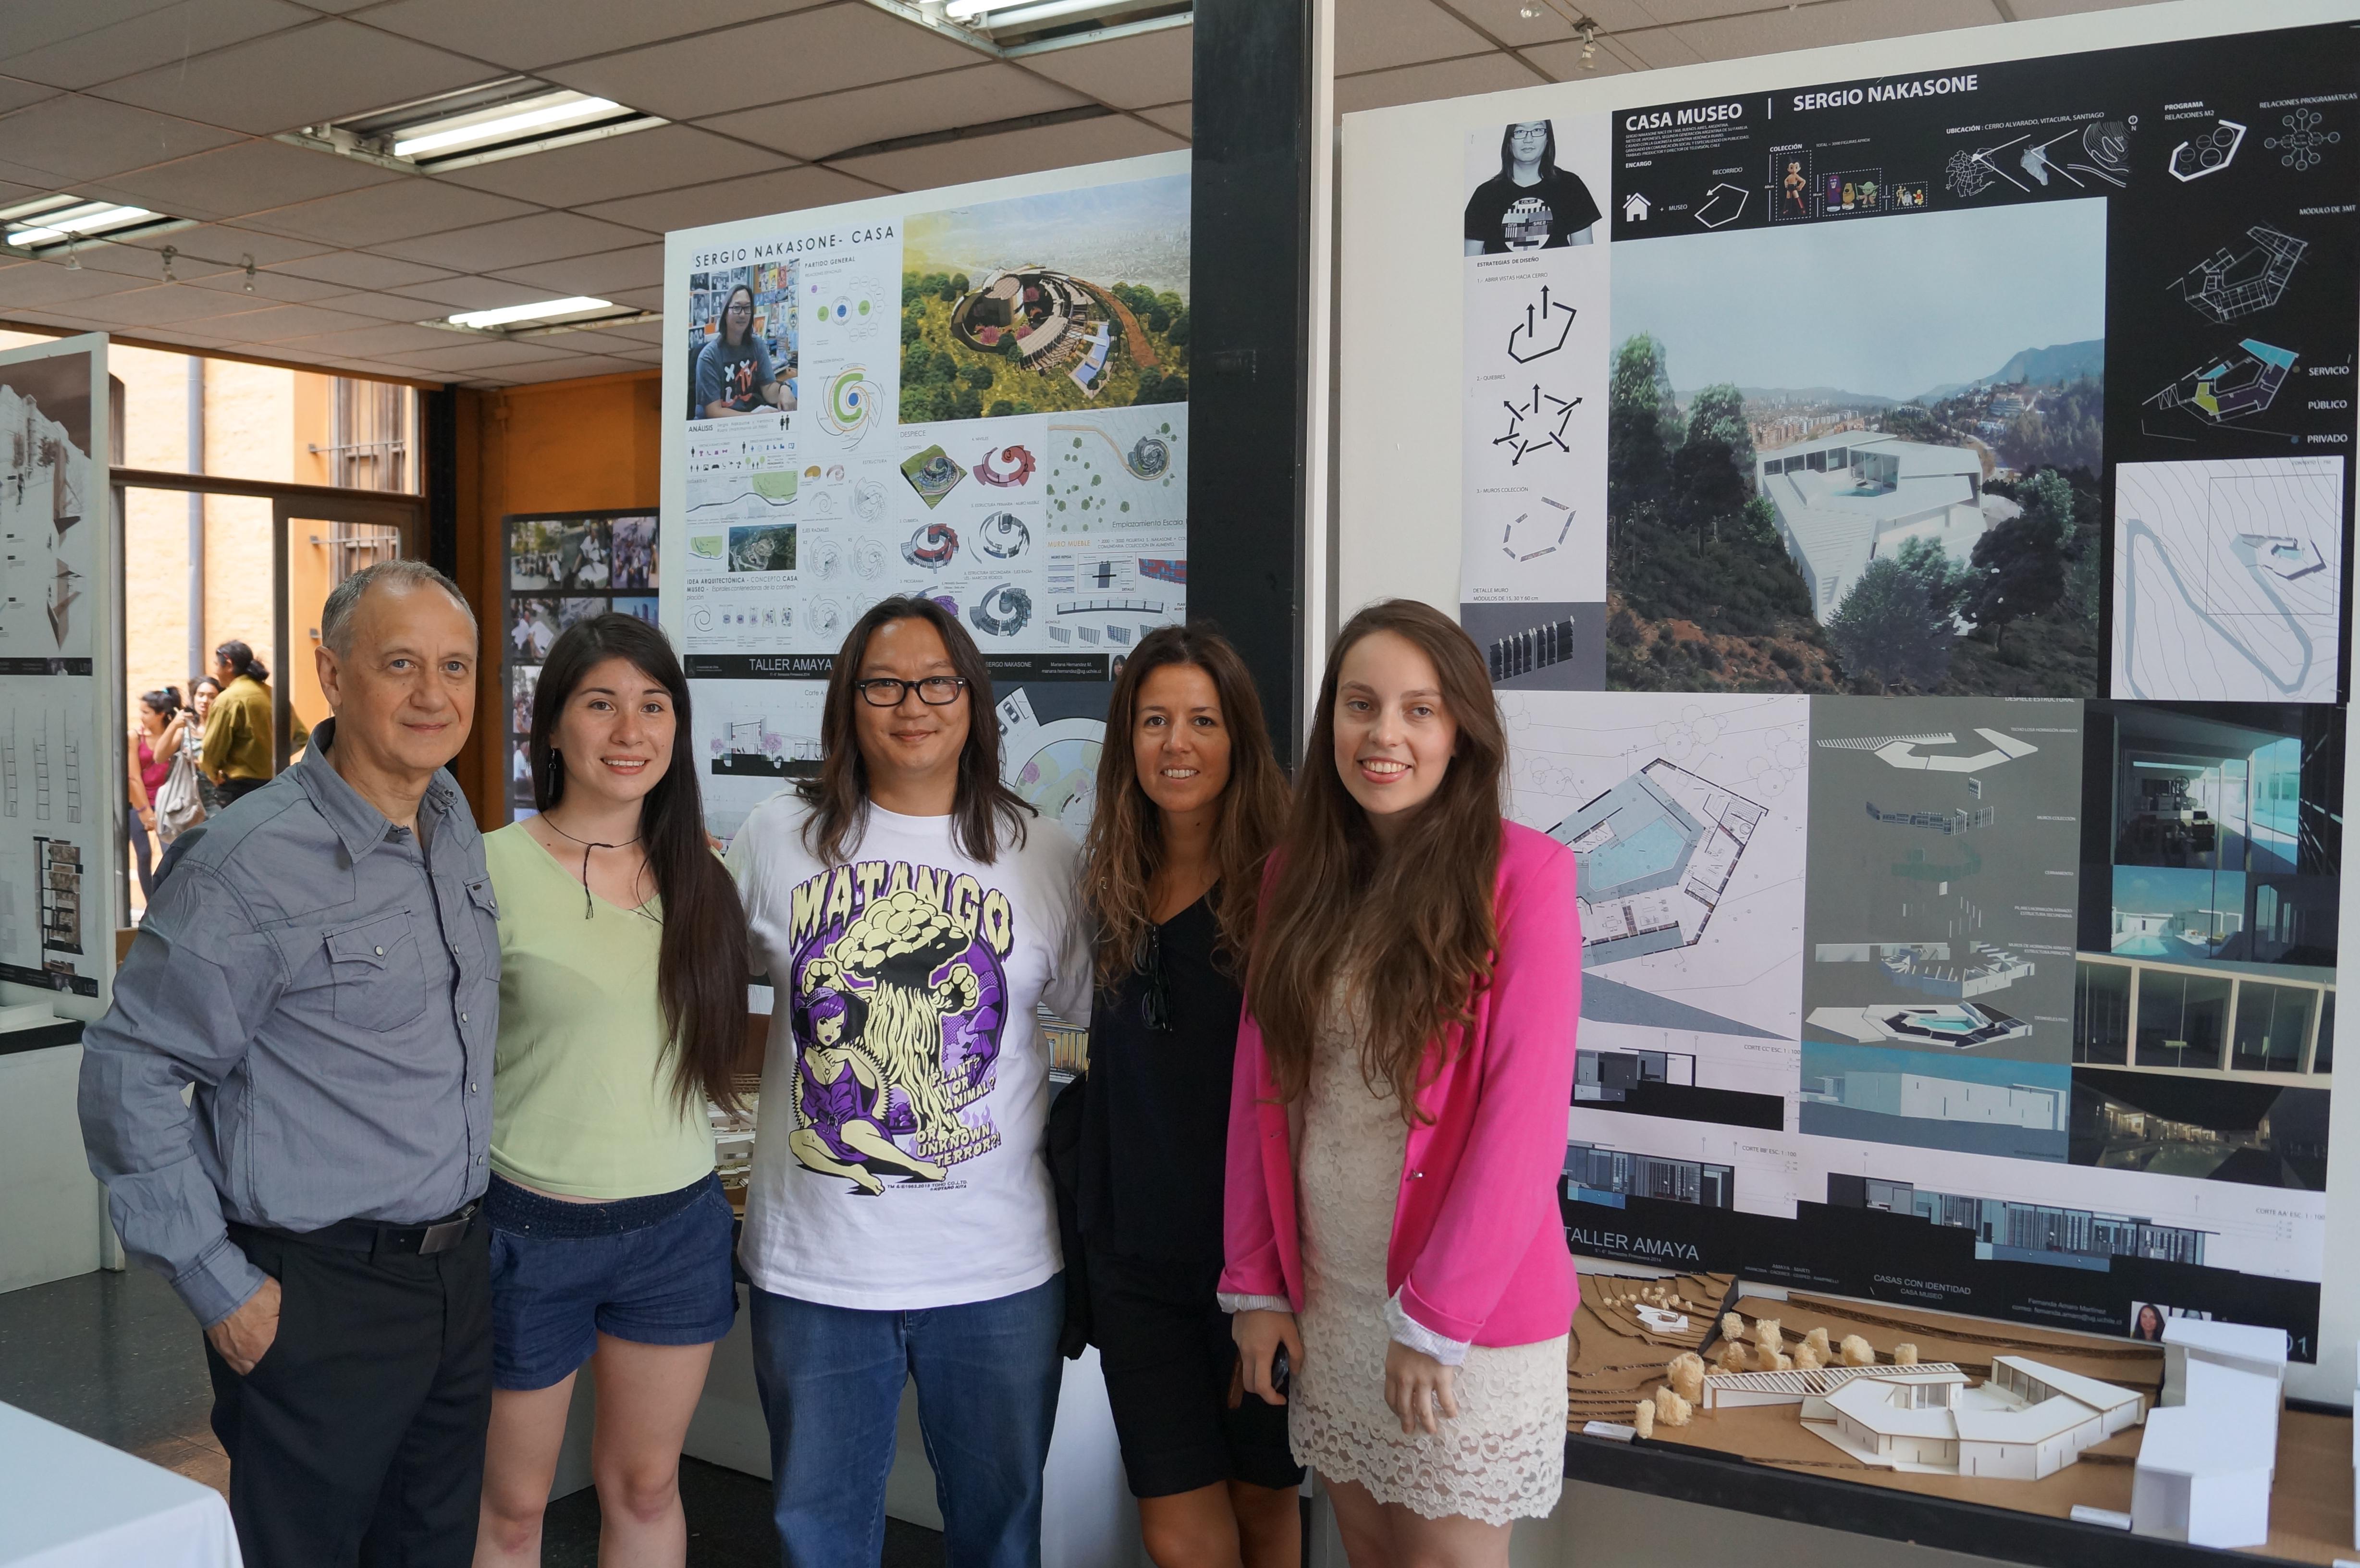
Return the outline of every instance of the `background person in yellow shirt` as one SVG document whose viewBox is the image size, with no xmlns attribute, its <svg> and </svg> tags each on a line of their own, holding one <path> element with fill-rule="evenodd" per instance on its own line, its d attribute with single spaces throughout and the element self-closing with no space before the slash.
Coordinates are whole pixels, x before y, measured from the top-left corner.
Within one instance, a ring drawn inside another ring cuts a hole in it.
<svg viewBox="0 0 2360 1568">
<path fill-rule="evenodd" d="M 745 1043 L 748 932 L 735 886 L 705 836 L 684 676 L 661 632 L 632 616 L 606 613 L 559 636 L 537 686 L 528 754 L 539 813 L 487 836 L 485 849 L 498 907 L 501 978 L 489 1191 L 495 1386 L 475 1564 L 539 1564 L 541 1526 L 578 1368 L 593 1364 L 598 1398 L 592 1464 L 602 1519 L 601 1563 L 617 1566 L 682 1563 L 687 1536 L 677 1488 L 680 1454 L 716 1343 L 734 1323 L 733 1215 L 716 1178 L 707 1098 L 735 1105 L 732 1079 Z"/>
<path fill-rule="evenodd" d="M 246 642 L 233 639 L 216 648 L 214 675 L 222 689 L 204 719 L 204 738 L 199 764 L 201 772 L 215 782 L 224 804 L 232 803 L 268 782 L 274 772 L 272 695 L 268 687 L 269 671 Z"/>
</svg>

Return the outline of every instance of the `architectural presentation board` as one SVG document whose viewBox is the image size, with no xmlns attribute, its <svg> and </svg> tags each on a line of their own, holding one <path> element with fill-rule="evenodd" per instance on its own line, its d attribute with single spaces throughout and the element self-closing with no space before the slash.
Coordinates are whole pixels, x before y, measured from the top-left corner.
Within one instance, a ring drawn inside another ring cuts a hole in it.
<svg viewBox="0 0 2360 1568">
<path fill-rule="evenodd" d="M 517 816 L 532 814 L 535 800 L 527 749 L 540 670 L 559 633 L 584 619 L 604 613 L 623 613 L 658 625 L 661 562 L 658 518 L 652 512 L 596 511 L 513 515 L 502 518 L 503 565 L 501 610 L 508 803 Z"/>
<path fill-rule="evenodd" d="M 938 600 L 971 630 L 994 672 L 1010 780 L 1045 812 L 1077 828 L 1087 821 L 1109 681 L 1143 633 L 1185 617 L 1190 176 L 1185 154 L 1170 154 L 722 224 L 667 236 L 665 310 L 677 342 L 665 373 L 662 471 L 663 617 L 696 680 L 707 811 L 724 838 L 800 764 L 815 762 L 823 686 L 849 625 L 880 597 L 918 593 Z"/>
<path fill-rule="evenodd" d="M 1577 1252 L 2151 1340 L 2175 1317 L 2283 1329 L 2298 1363 L 2319 1356 L 2344 808 L 2360 176 L 2360 5 L 2287 0 L 2228 11 L 2180 5 L 1545 87 L 1347 116 L 1341 176 L 1338 607 L 1396 592 L 1450 604 L 1485 653 L 1511 732 L 1511 813 L 1571 846 L 1580 863 L 1584 1003 L 1562 1199 Z M 1416 354 L 1444 375 L 1396 376 L 1407 299 L 1426 301 Z M 1445 435 L 1403 463 L 1403 430 Z"/>
<path fill-rule="evenodd" d="M 109 451 L 106 339 L 93 334 L 0 353 L 0 1003 L 48 1000 L 65 1017 L 96 1018 L 103 1010 L 114 966 L 114 887 L 124 787 L 115 738 L 121 720 L 109 538 L 113 505 L 104 454 Z"/>
</svg>

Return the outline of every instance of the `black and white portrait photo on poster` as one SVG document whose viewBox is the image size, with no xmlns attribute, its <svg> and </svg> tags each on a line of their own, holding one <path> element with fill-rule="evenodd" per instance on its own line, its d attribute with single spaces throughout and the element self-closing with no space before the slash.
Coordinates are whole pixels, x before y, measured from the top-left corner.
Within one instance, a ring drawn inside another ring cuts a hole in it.
<svg viewBox="0 0 2360 1568">
<path fill-rule="evenodd" d="M 1464 212 L 1464 253 L 1469 256 L 1590 245 L 1602 211 L 1592 191 L 1606 191 L 1602 161 L 1590 166 L 1559 140 L 1556 122 L 1543 119 L 1512 123 L 1501 128 L 1495 141 L 1486 131 L 1470 134 L 1468 151 L 1469 196 Z"/>
</svg>

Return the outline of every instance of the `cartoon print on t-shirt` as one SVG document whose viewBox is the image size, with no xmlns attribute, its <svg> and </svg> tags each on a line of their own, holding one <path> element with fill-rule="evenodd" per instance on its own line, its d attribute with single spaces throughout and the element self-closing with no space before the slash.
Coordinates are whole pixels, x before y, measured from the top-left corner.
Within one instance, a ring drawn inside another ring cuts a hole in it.
<svg viewBox="0 0 2360 1568">
<path fill-rule="evenodd" d="M 791 1149 L 806 1170 L 847 1179 L 859 1192 L 880 1193 L 885 1177 L 901 1177 L 904 1184 L 942 1181 L 951 1167 L 989 1152 L 1001 1142 L 987 1102 L 996 1085 L 1007 983 L 1002 961 L 1012 945 L 1012 913 L 1004 894 L 984 891 L 971 876 L 905 863 L 865 862 L 816 875 L 792 891 L 790 937 L 795 988 L 791 1021 L 799 1056 Z"/>
</svg>

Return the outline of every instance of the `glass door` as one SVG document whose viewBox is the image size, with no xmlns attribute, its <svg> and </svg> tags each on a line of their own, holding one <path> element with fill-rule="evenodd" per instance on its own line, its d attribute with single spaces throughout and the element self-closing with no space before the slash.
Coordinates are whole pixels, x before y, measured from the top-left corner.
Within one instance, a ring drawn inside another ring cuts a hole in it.
<svg viewBox="0 0 2360 1568">
<path fill-rule="evenodd" d="M 302 750 L 311 730 L 329 713 L 319 681 L 315 650 L 320 647 L 322 614 L 330 593 L 349 577 L 370 565 L 417 554 L 415 507 L 406 501 L 282 499 L 275 501 L 274 733 L 275 771 Z"/>
</svg>

